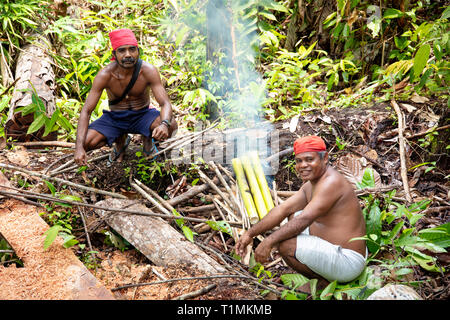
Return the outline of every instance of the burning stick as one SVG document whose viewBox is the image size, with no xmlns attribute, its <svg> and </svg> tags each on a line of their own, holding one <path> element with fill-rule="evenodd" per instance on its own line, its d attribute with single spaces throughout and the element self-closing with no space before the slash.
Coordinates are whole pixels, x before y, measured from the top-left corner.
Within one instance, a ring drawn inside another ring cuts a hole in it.
<svg viewBox="0 0 450 320">
<path fill-rule="evenodd" d="M 251 223 L 255 223 L 259 220 L 257 211 L 247 183 L 241 161 L 239 158 L 233 158 L 232 161 L 232 165 L 236 175 L 236 181 L 248 215 Z"/>
</svg>

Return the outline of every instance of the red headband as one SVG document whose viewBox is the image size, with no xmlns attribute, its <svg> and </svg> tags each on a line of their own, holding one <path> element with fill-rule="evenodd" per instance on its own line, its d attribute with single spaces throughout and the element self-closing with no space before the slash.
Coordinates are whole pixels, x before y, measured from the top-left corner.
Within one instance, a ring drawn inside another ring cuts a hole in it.
<svg viewBox="0 0 450 320">
<path fill-rule="evenodd" d="M 133 32 L 129 29 L 117 29 L 119 30 L 114 30 L 109 33 L 109 36 L 113 50 L 115 50 L 121 46 L 125 45 L 129 45 L 138 46 L 138 43 Z M 114 57 L 111 59 L 114 60 Z"/>
<path fill-rule="evenodd" d="M 307 136 L 297 139 L 294 143 L 294 151 L 295 155 L 305 152 L 311 152 L 326 151 L 326 147 L 325 143 L 320 137 L 316 136 Z"/>
</svg>

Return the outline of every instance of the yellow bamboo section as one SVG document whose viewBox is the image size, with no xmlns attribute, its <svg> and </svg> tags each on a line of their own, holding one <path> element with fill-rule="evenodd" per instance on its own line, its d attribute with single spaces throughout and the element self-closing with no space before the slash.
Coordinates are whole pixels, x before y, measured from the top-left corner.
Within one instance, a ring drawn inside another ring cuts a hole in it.
<svg viewBox="0 0 450 320">
<path fill-rule="evenodd" d="M 249 158 L 246 154 L 240 158 L 242 163 L 243 169 L 244 169 L 251 192 L 260 219 L 262 219 L 268 212 L 257 180 Z"/>
<path fill-rule="evenodd" d="M 257 152 L 254 151 L 249 153 L 249 157 L 255 173 L 261 192 L 266 208 L 267 212 L 269 212 L 274 206 L 274 204 L 266 178 Z"/>
<path fill-rule="evenodd" d="M 241 160 L 238 158 L 234 158 L 236 159 L 232 159 L 232 164 L 236 177 L 237 184 L 245 206 L 251 224 L 258 222 L 259 218 L 249 187 L 246 180 L 244 170 L 242 166 Z"/>
</svg>

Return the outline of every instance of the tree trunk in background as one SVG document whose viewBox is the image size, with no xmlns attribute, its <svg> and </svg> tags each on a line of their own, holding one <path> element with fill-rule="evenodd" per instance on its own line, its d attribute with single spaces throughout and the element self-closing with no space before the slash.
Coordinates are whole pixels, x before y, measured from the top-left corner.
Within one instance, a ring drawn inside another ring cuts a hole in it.
<svg viewBox="0 0 450 320">
<path fill-rule="evenodd" d="M 32 90 L 35 89 L 37 94 L 44 104 L 46 111 L 46 115 L 50 118 L 56 109 L 55 88 L 55 76 L 52 67 L 53 60 L 47 53 L 49 46 L 48 40 L 40 35 L 35 34 L 33 43 L 26 46 L 22 49 L 18 58 L 15 76 L 17 80 L 14 94 L 10 103 L 10 108 L 7 120 L 5 126 L 6 138 L 11 137 L 16 140 L 22 142 L 37 140 L 57 140 L 57 132 L 53 132 L 42 138 L 45 129 L 44 126 L 39 130 L 32 134 L 27 134 L 28 127 L 34 121 L 34 113 L 23 116 L 21 112 L 16 112 L 17 108 L 30 105 L 32 102 Z"/>
<path fill-rule="evenodd" d="M 227 0 L 209 0 L 206 8 L 207 24 L 206 60 L 211 62 L 213 69 L 213 75 L 206 80 L 217 81 L 221 78 L 220 69 L 224 66 L 227 68 L 232 65 L 232 44 L 230 27 L 231 25 L 231 12 L 227 7 Z M 216 120 L 219 116 L 218 106 L 214 102 L 210 102 L 207 107 L 206 111 L 210 118 L 210 120 Z M 220 91 L 215 93 L 222 96 L 227 90 L 226 85 L 228 81 L 225 81 L 225 86 Z M 205 83 L 207 90 L 209 84 Z"/>
</svg>

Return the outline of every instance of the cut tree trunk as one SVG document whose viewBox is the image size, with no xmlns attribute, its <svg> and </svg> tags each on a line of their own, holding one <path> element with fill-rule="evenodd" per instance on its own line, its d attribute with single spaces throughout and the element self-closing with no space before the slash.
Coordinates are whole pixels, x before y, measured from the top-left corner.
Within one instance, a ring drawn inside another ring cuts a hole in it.
<svg viewBox="0 0 450 320">
<path fill-rule="evenodd" d="M 157 266 L 182 265 L 188 265 L 208 274 L 216 274 L 225 273 L 226 269 L 200 249 L 195 244 L 188 241 L 181 233 L 176 230 L 161 218 L 137 215 L 114 213 L 104 210 L 96 210 L 97 213 L 116 231 Z M 148 208 L 140 204 L 129 205 L 135 202 L 131 200 L 114 199 L 110 198 L 97 203 L 98 206 L 113 208 L 125 208 L 147 212 L 151 211 Z"/>
<path fill-rule="evenodd" d="M 44 127 L 32 134 L 27 134 L 27 130 L 34 119 L 34 112 L 22 117 L 22 112 L 16 112 L 17 108 L 27 106 L 32 103 L 32 95 L 34 88 L 38 96 L 42 101 L 45 107 L 46 116 L 50 118 L 56 109 L 55 88 L 55 78 L 52 66 L 52 58 L 46 53 L 49 49 L 48 40 L 40 35 L 36 34 L 32 37 L 34 41 L 22 49 L 18 58 L 15 76 L 17 82 L 15 86 L 15 91 L 10 104 L 9 114 L 5 126 L 6 138 L 11 137 L 16 140 L 22 142 L 37 140 L 57 140 L 57 136 L 56 132 L 51 133 L 43 138 Z"/>
</svg>

